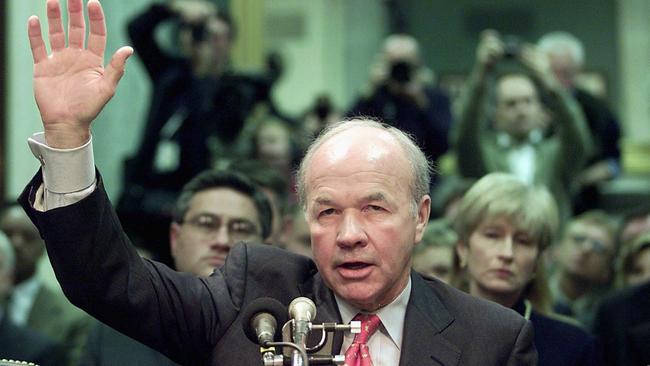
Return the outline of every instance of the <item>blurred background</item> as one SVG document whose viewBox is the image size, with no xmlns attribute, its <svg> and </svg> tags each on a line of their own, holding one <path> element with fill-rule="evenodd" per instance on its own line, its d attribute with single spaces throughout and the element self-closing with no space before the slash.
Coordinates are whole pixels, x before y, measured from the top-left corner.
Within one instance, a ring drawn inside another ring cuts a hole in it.
<svg viewBox="0 0 650 366">
<path fill-rule="evenodd" d="M 327 94 L 337 110 L 347 110 L 368 80 L 369 69 L 386 36 L 395 32 L 408 32 L 420 42 L 422 60 L 433 72 L 435 82 L 448 91 L 453 100 L 474 62 L 479 33 L 486 28 L 496 29 L 503 34 L 515 34 L 523 40 L 534 43 L 546 32 L 559 30 L 568 31 L 580 39 L 586 48 L 583 86 L 604 98 L 621 121 L 622 177 L 603 189 L 642 190 L 649 185 L 644 178 L 650 168 L 650 4 L 647 0 L 533 1 L 462 0 L 450 1 L 418 0 L 385 1 L 375 0 L 281 0 L 214 1 L 220 8 L 228 10 L 237 26 L 237 35 L 232 52 L 232 65 L 235 70 L 256 72 L 264 69 L 269 54 L 274 51 L 282 60 L 282 73 L 272 89 L 273 101 L 288 116 L 300 116 L 311 106 L 318 95 Z M 41 128 L 31 88 L 32 63 L 26 35 L 26 19 L 33 14 L 45 19 L 45 1 L 4 0 L 0 4 L 0 140 L 0 192 L 4 199 L 14 199 L 37 168 L 37 162 L 28 150 L 26 138 Z M 94 125 L 96 158 L 111 196 L 116 196 L 121 191 L 124 158 L 135 152 L 140 141 L 152 88 L 141 62 L 135 56 L 129 60 L 127 71 L 114 98 Z M 103 4 L 109 31 L 107 55 L 128 42 L 126 23 L 154 2 L 147 0 L 116 1 L 104 0 Z"/>
</svg>

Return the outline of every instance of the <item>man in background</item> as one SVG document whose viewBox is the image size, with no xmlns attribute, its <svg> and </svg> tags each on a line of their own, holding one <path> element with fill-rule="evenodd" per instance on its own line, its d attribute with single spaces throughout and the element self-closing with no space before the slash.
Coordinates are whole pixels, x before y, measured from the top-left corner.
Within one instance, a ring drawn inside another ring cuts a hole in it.
<svg viewBox="0 0 650 366">
<path fill-rule="evenodd" d="M 550 279 L 549 284 L 553 301 L 553 310 L 557 313 L 575 318 L 588 330 L 593 330 L 593 320 L 600 300 L 610 291 L 615 273 L 615 260 L 618 251 L 615 240 L 616 229 L 610 217 L 602 211 L 589 211 L 575 217 L 567 224 L 559 244 L 554 250 L 556 269 Z"/>
<path fill-rule="evenodd" d="M 15 324 L 11 318 L 7 313 L 6 300 L 9 295 L 14 284 L 15 257 L 14 250 L 7 237 L 0 231 L 0 359 L 8 359 L 19 360 L 27 362 L 34 362 L 40 365 L 50 366 L 56 366 L 65 363 L 63 354 L 54 340 L 28 327 Z"/>
<path fill-rule="evenodd" d="M 433 73 L 422 64 L 418 42 L 414 37 L 404 34 L 394 34 L 387 38 L 370 75 L 369 85 L 347 114 L 349 117 L 364 116 L 375 117 L 412 135 L 428 157 L 434 162 L 448 150 L 448 134 L 452 124 L 452 117 L 449 97 L 441 90 L 433 86 Z"/>
<path fill-rule="evenodd" d="M 6 310 L 6 316 L 10 317 L 15 324 L 33 329 L 49 337 L 60 344 L 65 351 L 70 365 L 76 365 L 80 355 L 90 321 L 88 315 L 71 304 L 60 291 L 55 291 L 47 286 L 37 272 L 37 263 L 44 254 L 45 246 L 36 228 L 19 205 L 13 204 L 4 208 L 0 216 L 0 230 L 6 234 L 15 252 L 15 283 L 8 300 Z"/>
<path fill-rule="evenodd" d="M 170 251 L 177 271 L 186 272 L 201 277 L 207 277 L 217 268 L 222 265 L 230 249 L 237 243 L 241 241 L 256 243 L 262 242 L 270 235 L 272 218 L 270 205 L 265 194 L 243 174 L 234 172 L 218 170 L 207 170 L 196 176 L 184 186 L 174 208 L 173 221 L 170 227 Z M 178 365 L 162 354 L 97 321 L 91 329 L 85 345 L 81 366 L 139 365 Z"/>
<path fill-rule="evenodd" d="M 459 173 L 465 178 L 479 178 L 490 172 L 509 172 L 525 182 L 545 185 L 553 194 L 558 203 L 562 219 L 567 219 L 571 214 L 571 200 L 569 188 L 576 174 L 582 169 L 590 150 L 590 136 L 582 114 L 576 102 L 560 85 L 550 70 L 547 59 L 534 48 L 519 41 L 510 41 L 490 29 L 482 33 L 476 53 L 476 63 L 467 85 L 453 139 L 457 156 Z M 490 109 L 486 108 L 486 102 L 490 102 Z"/>
<path fill-rule="evenodd" d="M 585 167 L 577 176 L 575 180 L 575 187 L 578 193 L 574 199 L 574 207 L 577 214 L 598 207 L 599 199 L 597 184 L 618 177 L 620 170 L 620 155 L 619 142 L 621 133 L 618 120 L 605 101 L 593 94 L 581 88 L 578 84 L 578 78 L 583 69 L 585 61 L 585 51 L 582 42 L 572 34 L 565 32 L 551 32 L 540 38 L 537 44 L 538 49 L 547 57 L 552 71 L 560 83 L 575 99 L 580 106 L 584 115 L 594 143 L 593 153 L 589 158 Z"/>
<path fill-rule="evenodd" d="M 222 266 L 231 248 L 241 241 L 256 243 L 264 242 L 271 233 L 272 225 L 272 213 L 269 201 L 265 194 L 244 175 L 236 172 L 210 170 L 200 174 L 189 182 L 183 189 L 175 207 L 170 232 L 171 253 L 178 271 L 189 272 L 199 276 L 208 276 L 218 267 Z"/>
</svg>

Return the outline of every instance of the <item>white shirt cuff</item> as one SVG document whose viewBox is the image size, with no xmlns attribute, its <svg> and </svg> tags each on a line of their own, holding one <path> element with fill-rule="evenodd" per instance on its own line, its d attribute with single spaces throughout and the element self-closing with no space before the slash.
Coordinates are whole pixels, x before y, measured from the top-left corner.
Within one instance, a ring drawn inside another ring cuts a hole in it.
<svg viewBox="0 0 650 366">
<path fill-rule="evenodd" d="M 34 155 L 40 162 L 42 167 L 44 187 L 49 192 L 62 194 L 78 192 L 86 189 L 94 185 L 96 177 L 95 176 L 94 159 L 92 145 L 92 137 L 83 145 L 79 147 L 71 149 L 58 149 L 49 147 L 45 141 L 44 132 L 33 134 L 28 140 L 29 147 Z"/>
</svg>

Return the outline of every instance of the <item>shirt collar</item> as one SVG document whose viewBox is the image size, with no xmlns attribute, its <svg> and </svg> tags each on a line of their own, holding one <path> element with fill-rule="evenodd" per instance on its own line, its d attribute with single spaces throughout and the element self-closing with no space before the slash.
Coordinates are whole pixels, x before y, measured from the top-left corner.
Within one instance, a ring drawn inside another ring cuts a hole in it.
<svg viewBox="0 0 650 366">
<path fill-rule="evenodd" d="M 376 311 L 375 314 L 379 316 L 383 327 L 386 331 L 388 335 L 399 349 L 401 349 L 402 340 L 406 310 L 410 298 L 412 285 L 410 275 L 406 286 L 402 291 L 398 297 L 389 304 Z M 344 300 L 335 294 L 335 298 L 340 312 L 343 324 L 347 324 L 361 311 Z"/>
<path fill-rule="evenodd" d="M 40 287 L 41 282 L 37 275 L 34 275 L 13 288 L 11 297 L 17 296 L 31 299 L 35 297 Z"/>
<path fill-rule="evenodd" d="M 526 144 L 535 145 L 539 143 L 543 140 L 543 131 L 539 128 L 531 131 L 525 140 L 518 144 L 515 141 L 510 135 L 504 132 L 497 132 L 497 143 L 500 147 L 504 148 L 508 148 L 522 144 Z"/>
</svg>

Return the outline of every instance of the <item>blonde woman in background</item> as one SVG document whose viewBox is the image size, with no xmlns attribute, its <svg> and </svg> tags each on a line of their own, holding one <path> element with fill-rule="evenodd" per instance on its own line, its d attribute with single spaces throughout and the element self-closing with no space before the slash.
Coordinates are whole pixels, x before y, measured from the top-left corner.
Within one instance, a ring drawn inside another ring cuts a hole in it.
<svg viewBox="0 0 650 366">
<path fill-rule="evenodd" d="M 541 253 L 553 243 L 559 224 L 557 205 L 546 188 L 528 186 L 510 174 L 493 173 L 485 176 L 474 184 L 462 199 L 454 226 L 459 238 L 456 248 L 457 260 L 455 283 L 475 296 L 490 300 L 513 309 L 532 322 L 535 332 L 534 341 L 539 357 L 539 365 L 601 365 L 600 357 L 595 346 L 595 339 L 580 328 L 550 316 L 550 298 Z"/>
</svg>

